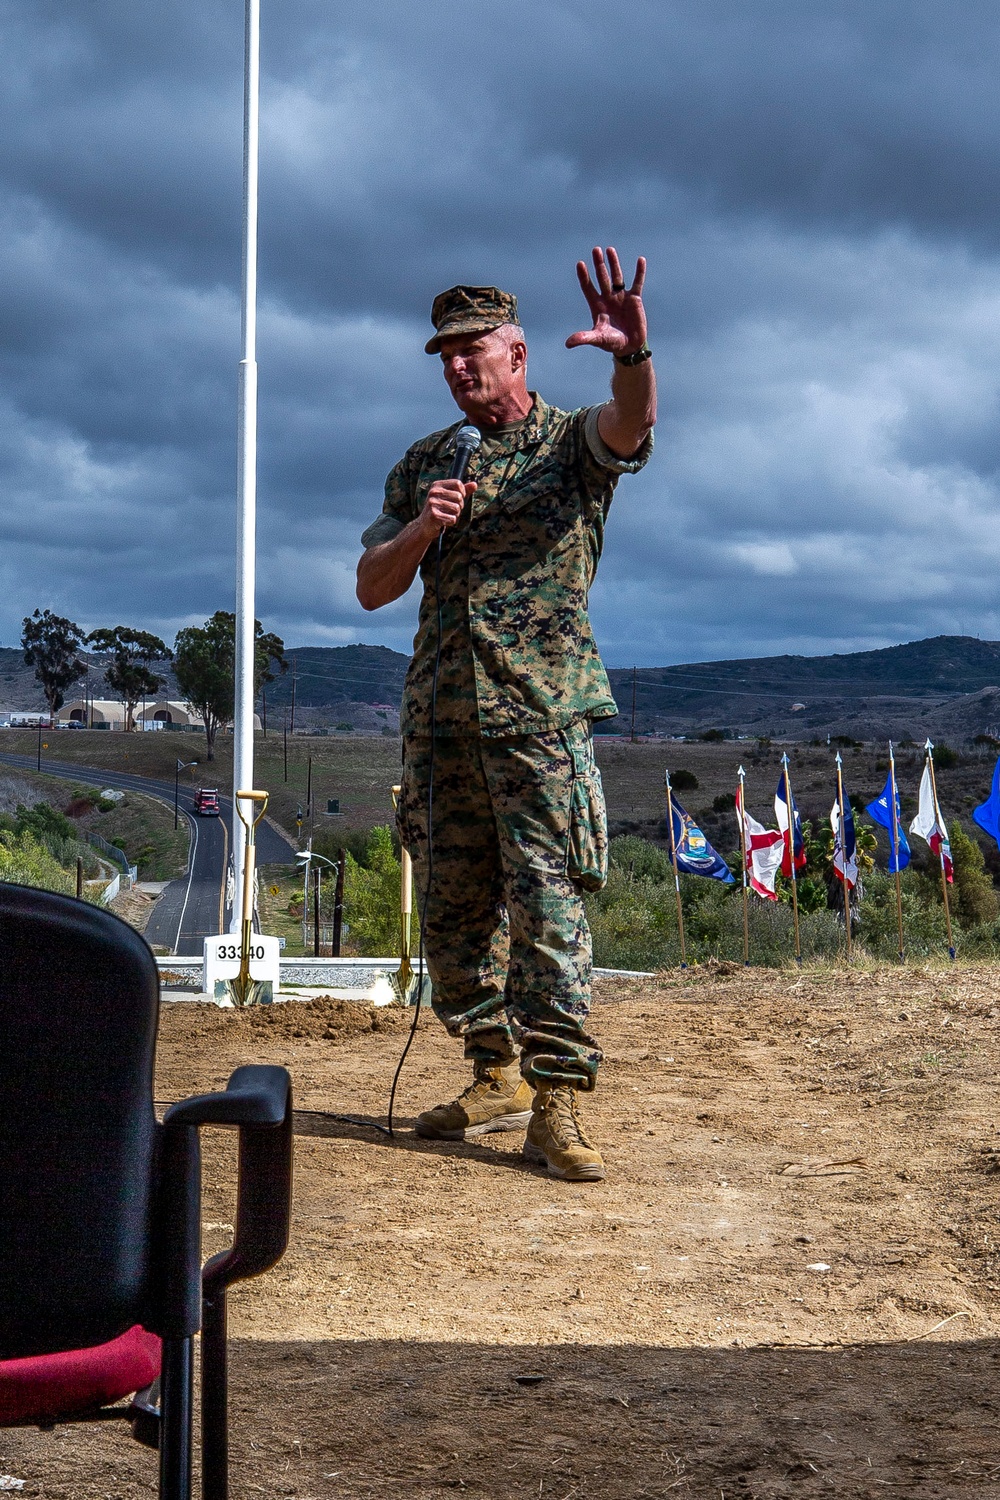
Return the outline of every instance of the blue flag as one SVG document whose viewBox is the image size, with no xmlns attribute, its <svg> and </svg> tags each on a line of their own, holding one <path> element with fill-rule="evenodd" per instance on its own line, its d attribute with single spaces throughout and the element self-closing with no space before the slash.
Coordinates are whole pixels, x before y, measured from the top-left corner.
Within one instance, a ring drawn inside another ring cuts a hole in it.
<svg viewBox="0 0 1000 1500">
<path fill-rule="evenodd" d="M 910 850 L 902 823 L 898 789 L 895 796 L 896 824 L 896 833 L 898 853 L 893 847 L 893 824 L 892 809 L 893 775 L 890 769 L 884 790 L 879 796 L 867 805 L 865 810 L 872 819 L 889 831 L 890 845 L 888 869 L 891 874 L 903 870 L 910 863 Z"/>
<path fill-rule="evenodd" d="M 727 883 L 734 883 L 734 878 L 726 863 L 710 844 L 705 836 L 675 798 L 671 797 L 671 806 L 673 821 L 672 831 L 678 871 L 684 873 L 712 878 Z"/>
<path fill-rule="evenodd" d="M 991 793 L 987 801 L 975 808 L 972 813 L 973 820 L 1000 845 L 1000 758 L 998 758 L 994 769 Z"/>
</svg>

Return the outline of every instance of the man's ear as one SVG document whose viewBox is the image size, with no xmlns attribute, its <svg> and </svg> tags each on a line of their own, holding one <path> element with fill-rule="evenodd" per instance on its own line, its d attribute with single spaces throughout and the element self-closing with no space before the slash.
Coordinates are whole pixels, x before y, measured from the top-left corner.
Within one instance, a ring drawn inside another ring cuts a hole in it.
<svg viewBox="0 0 1000 1500">
<path fill-rule="evenodd" d="M 525 368 L 527 361 L 527 348 L 525 343 L 521 341 L 515 341 L 510 346 L 510 352 L 512 371 L 518 371 Z"/>
</svg>

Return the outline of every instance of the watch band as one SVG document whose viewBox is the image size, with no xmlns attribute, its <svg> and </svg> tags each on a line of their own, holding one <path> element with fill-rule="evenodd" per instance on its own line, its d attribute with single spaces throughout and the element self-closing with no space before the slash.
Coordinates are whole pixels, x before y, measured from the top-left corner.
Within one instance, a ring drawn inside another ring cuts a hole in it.
<svg viewBox="0 0 1000 1500">
<path fill-rule="evenodd" d="M 652 350 L 646 342 L 638 350 L 626 355 L 614 355 L 615 362 L 626 367 L 634 367 L 644 362 L 652 357 Z"/>
</svg>

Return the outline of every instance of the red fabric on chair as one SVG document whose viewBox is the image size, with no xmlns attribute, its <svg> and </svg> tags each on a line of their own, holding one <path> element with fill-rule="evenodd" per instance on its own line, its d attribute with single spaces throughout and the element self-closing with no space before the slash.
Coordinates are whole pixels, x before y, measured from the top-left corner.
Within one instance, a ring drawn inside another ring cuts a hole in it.
<svg viewBox="0 0 1000 1500">
<path fill-rule="evenodd" d="M 62 1353 L 0 1362 L 0 1425 L 43 1423 L 66 1419 L 116 1401 L 148 1386 L 160 1373 L 161 1346 L 159 1337 L 136 1325 L 121 1336 L 103 1345 Z"/>
</svg>

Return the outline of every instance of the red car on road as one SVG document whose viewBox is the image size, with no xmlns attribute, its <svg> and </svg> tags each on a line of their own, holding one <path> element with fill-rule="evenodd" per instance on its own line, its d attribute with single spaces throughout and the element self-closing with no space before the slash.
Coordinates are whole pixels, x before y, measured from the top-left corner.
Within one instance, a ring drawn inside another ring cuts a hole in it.
<svg viewBox="0 0 1000 1500">
<path fill-rule="evenodd" d="M 200 816 L 220 816 L 219 796 L 217 789 L 203 788 L 196 793 L 195 800 L 195 812 Z"/>
</svg>

